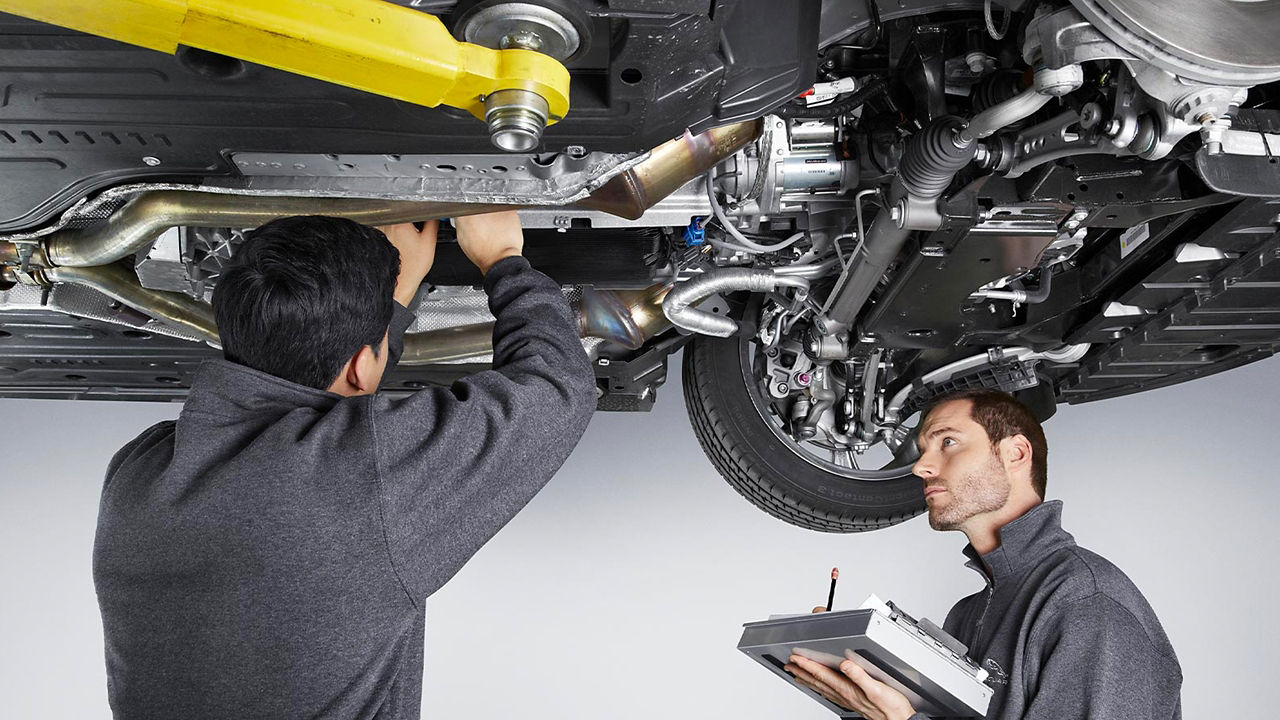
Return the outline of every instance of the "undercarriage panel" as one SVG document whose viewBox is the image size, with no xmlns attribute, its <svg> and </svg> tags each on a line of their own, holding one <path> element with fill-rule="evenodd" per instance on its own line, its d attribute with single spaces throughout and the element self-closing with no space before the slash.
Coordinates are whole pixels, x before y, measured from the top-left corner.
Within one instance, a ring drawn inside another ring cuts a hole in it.
<svg viewBox="0 0 1280 720">
<path fill-rule="evenodd" d="M 45 223 L 79 197 L 106 186 L 147 179 L 193 180 L 241 175 L 234 154 L 390 155 L 495 153 L 483 122 L 456 108 L 427 108 L 208 53 L 163 54 L 0 13 L 0 174 L 24 178 L 0 193 L 0 233 Z M 571 109 L 567 118 L 547 128 L 537 153 L 560 152 L 571 146 L 610 153 L 645 151 L 683 133 L 761 115 L 807 88 L 816 69 L 817 3 L 773 3 L 768 0 L 731 0 L 710 4 L 662 4 L 659 12 L 644 12 L 628 3 L 611 3 L 609 10 L 591 6 L 596 27 L 591 46 L 567 64 L 571 74 Z"/>
<path fill-rule="evenodd" d="M 1195 246 L 1181 245 L 1170 258 L 1118 301 L 1123 314 L 1102 318 L 1111 322 L 1110 332 L 1115 342 L 1067 377 L 1059 395 L 1069 403 L 1098 400 L 1175 384 L 1269 357 L 1280 347 L 1280 207 L 1278 200 L 1246 200 L 1198 237 L 1182 239 Z M 1167 307 L 1157 306 L 1172 288 L 1181 296 Z M 1217 254 L 1196 248 L 1216 250 Z"/>
</svg>

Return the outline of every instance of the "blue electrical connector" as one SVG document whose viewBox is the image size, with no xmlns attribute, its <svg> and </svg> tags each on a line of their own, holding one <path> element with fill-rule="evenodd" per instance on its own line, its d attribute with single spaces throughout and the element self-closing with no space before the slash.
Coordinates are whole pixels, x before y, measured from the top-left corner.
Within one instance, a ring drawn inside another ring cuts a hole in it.
<svg viewBox="0 0 1280 720">
<path fill-rule="evenodd" d="M 686 247 L 702 246 L 705 242 L 705 228 L 702 226 L 703 218 L 694 218 L 692 222 L 686 228 L 684 232 L 684 239 Z"/>
</svg>

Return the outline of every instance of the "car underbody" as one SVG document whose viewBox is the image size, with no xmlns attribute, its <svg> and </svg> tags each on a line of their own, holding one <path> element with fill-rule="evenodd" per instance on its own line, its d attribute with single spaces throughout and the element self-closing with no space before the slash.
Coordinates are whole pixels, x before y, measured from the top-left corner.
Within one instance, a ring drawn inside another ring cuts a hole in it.
<svg viewBox="0 0 1280 720">
<path fill-rule="evenodd" d="M 750 501 L 787 522 L 823 531 L 868 531 L 922 512 L 920 482 L 910 474 L 915 416 L 931 399 L 951 390 L 984 386 L 1016 393 L 1047 419 L 1057 403 L 1089 402 L 1183 382 L 1263 359 L 1280 347 L 1280 49 L 1280 12 L 1272 3 L 1173 3 L 1164 10 L 1134 0 L 934 0 L 797 2 L 486 2 L 402 3 L 438 17 L 459 38 L 529 31 L 532 16 L 577 38 L 565 55 L 571 109 L 525 152 L 496 151 L 483 123 L 457 107 L 425 107 L 191 47 L 167 54 L 12 16 L 0 16 L 5 83 L 0 100 L 0 397 L 181 401 L 200 362 L 220 355 L 208 299 L 246 231 L 276 217 L 322 213 L 383 225 L 519 207 L 531 263 L 561 284 L 580 319 L 584 346 L 596 364 L 600 410 L 648 410 L 666 379 L 669 356 L 684 349 L 684 388 L 695 433 L 720 472 Z M 444 226 L 436 263 L 421 290 L 404 357 L 383 387 L 394 394 L 448 382 L 487 365 L 491 326 L 478 276 Z"/>
</svg>

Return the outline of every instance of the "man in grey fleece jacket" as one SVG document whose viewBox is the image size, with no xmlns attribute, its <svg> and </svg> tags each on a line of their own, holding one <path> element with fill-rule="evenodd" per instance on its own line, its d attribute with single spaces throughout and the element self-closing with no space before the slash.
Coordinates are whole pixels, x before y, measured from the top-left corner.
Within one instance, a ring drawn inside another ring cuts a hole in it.
<svg viewBox="0 0 1280 720">
<path fill-rule="evenodd" d="M 913 471 L 923 479 L 931 526 L 936 530 L 960 530 L 968 536 L 967 565 L 983 575 L 987 588 L 960 601 L 948 615 L 943 628 L 967 646 L 970 655 L 987 669 L 993 694 L 986 718 L 1037 720 L 1077 718 L 1179 720 L 1181 673 L 1176 656 L 1151 607 L 1131 581 L 1108 560 L 1078 546 L 1061 525 L 1061 501 L 1043 502 L 1047 469 L 1047 446 L 1042 429 L 1030 411 L 1004 392 L 967 391 L 942 398 L 927 411 L 917 433 L 921 456 Z M 837 672 L 798 656 L 791 656 L 788 668 L 799 680 L 832 701 L 874 720 L 921 720 L 906 697 L 847 660 Z"/>
<path fill-rule="evenodd" d="M 455 220 L 460 246 L 481 269 L 495 321 L 493 369 L 396 400 L 376 393 L 383 374 L 399 357 L 412 301 L 434 258 L 436 224 L 390 226 L 382 232 L 334 217 L 277 220 L 252 233 L 218 284 L 214 303 L 227 359 L 203 365 L 178 418 L 149 428 L 115 455 L 107 471 L 94 550 L 94 577 L 103 618 L 110 704 L 119 718 L 419 718 L 426 600 L 523 507 L 559 468 L 583 432 L 596 402 L 594 378 L 560 288 L 521 257 L 522 237 L 514 212 Z"/>
</svg>

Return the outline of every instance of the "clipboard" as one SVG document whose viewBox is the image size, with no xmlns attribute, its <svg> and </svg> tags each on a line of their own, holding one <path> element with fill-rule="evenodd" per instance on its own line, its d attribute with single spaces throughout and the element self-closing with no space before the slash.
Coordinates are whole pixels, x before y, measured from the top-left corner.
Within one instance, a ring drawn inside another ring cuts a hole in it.
<svg viewBox="0 0 1280 720">
<path fill-rule="evenodd" d="M 966 656 L 967 649 L 928 620 L 916 621 L 889 603 L 881 603 L 874 595 L 861 609 L 791 616 L 746 623 L 738 649 L 842 718 L 861 718 L 860 714 L 835 705 L 801 684 L 782 668 L 791 654 L 798 654 L 835 669 L 846 659 L 853 660 L 875 678 L 904 694 L 918 712 L 930 716 L 985 717 L 993 691 L 984 681 L 988 673 Z"/>
</svg>

